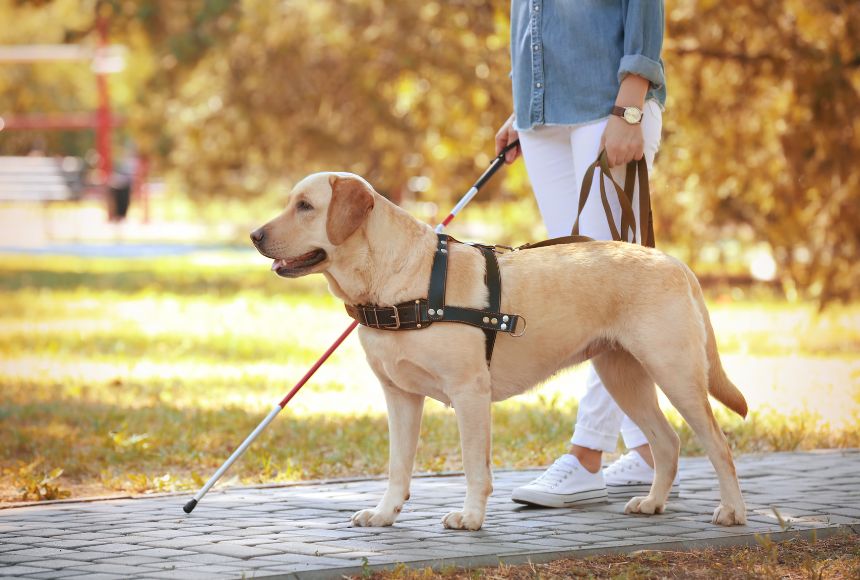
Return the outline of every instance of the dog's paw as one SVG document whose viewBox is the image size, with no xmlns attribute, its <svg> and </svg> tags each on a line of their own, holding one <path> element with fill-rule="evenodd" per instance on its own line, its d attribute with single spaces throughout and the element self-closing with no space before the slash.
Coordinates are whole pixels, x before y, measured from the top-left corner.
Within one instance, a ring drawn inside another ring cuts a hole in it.
<svg viewBox="0 0 860 580">
<path fill-rule="evenodd" d="M 650 515 L 663 513 L 665 506 L 665 502 L 661 502 L 649 495 L 645 497 L 633 497 L 626 505 L 624 511 L 627 514 L 634 514 L 636 513 Z"/>
<path fill-rule="evenodd" d="M 396 513 L 387 513 L 374 509 L 365 509 L 354 514 L 351 519 L 352 526 L 357 527 L 380 527 L 391 526 L 394 522 L 396 518 Z"/>
<path fill-rule="evenodd" d="M 461 529 L 473 531 L 480 529 L 483 523 L 483 515 L 472 512 L 450 512 L 442 518 L 442 523 L 445 528 L 452 529 Z"/>
<path fill-rule="evenodd" d="M 740 509 L 721 504 L 715 509 L 712 520 L 712 523 L 725 526 L 740 525 L 746 525 L 746 511 L 743 505 Z"/>
</svg>

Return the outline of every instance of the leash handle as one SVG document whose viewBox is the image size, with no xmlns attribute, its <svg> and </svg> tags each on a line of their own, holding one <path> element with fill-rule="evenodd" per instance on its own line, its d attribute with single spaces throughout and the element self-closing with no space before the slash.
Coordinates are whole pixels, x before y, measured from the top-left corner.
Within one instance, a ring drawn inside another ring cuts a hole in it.
<svg viewBox="0 0 860 580">
<path fill-rule="evenodd" d="M 640 234 L 638 242 L 653 248 L 655 244 L 648 172 L 645 158 L 627 163 L 625 181 L 623 189 L 612 175 L 609 166 L 608 157 L 604 148 L 586 172 L 580 192 L 577 215 L 572 230 L 572 235 L 579 236 L 579 221 L 591 191 L 594 175 L 599 170 L 601 200 L 613 240 L 637 242 L 637 225 L 633 205 L 637 177 L 639 184 Z M 604 178 L 608 178 L 614 188 L 621 210 L 621 232 L 616 226 L 606 189 L 606 182 Z"/>
</svg>

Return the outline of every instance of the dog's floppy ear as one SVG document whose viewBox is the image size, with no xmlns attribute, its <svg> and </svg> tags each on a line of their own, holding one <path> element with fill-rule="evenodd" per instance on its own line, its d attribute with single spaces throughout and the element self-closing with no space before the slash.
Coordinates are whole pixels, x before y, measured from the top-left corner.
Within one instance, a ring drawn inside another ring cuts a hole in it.
<svg viewBox="0 0 860 580">
<path fill-rule="evenodd" d="M 327 215 L 326 232 L 329 239 L 334 245 L 340 245 L 354 233 L 364 221 L 368 213 L 374 206 L 373 195 L 367 184 L 356 178 L 333 175 L 329 179 L 332 190 L 332 195 Z"/>
</svg>

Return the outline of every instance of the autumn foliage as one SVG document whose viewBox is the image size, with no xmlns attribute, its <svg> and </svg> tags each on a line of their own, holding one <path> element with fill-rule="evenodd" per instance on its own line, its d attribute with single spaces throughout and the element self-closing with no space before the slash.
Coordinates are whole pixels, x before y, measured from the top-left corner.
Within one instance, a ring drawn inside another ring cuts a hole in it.
<svg viewBox="0 0 860 580">
<path fill-rule="evenodd" d="M 448 202 L 464 180 L 484 167 L 492 153 L 492 135 L 511 110 L 508 3 L 487 1 L 277 0 L 113 0 L 17 2 L 0 6 L 0 21 L 16 23 L 0 31 L 2 43 L 63 42 L 94 43 L 94 22 L 98 13 L 110 21 L 112 41 L 129 47 L 127 69 L 112 79 L 114 97 L 128 120 L 125 131 L 163 174 L 171 175 L 200 201 L 221 196 L 254 196 L 321 168 L 361 172 L 393 199 L 416 198 Z M 667 3 L 667 36 L 664 53 L 669 91 L 663 143 L 654 180 L 658 241 L 687 249 L 689 259 L 707 245 L 764 245 L 777 263 L 779 279 L 788 295 L 826 302 L 852 299 L 860 285 L 860 168 L 860 3 L 849 0 L 674 0 Z M 93 108 L 90 72 L 81 65 L 52 65 L 48 68 L 1 65 L 0 70 L 0 113 Z M 530 195 L 521 168 L 487 193 L 495 198 Z M 88 144 L 85 136 L 47 135 L 49 147 L 82 153 Z M 0 154 L 21 153 L 33 139 L 31 134 L 0 135 Z"/>
</svg>

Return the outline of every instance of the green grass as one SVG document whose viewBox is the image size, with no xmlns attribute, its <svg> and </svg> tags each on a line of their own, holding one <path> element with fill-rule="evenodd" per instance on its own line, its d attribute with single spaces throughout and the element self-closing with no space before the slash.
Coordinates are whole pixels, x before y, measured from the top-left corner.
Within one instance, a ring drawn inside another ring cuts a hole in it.
<svg viewBox="0 0 860 580">
<path fill-rule="evenodd" d="M 194 488 L 211 474 L 350 322 L 319 276 L 287 282 L 269 273 L 267 260 L 246 252 L 225 252 L 164 259 L 83 259 L 64 257 L 0 256 L 0 499 L 20 499 L 45 479 L 46 498 L 69 489 L 74 496 Z M 736 450 L 741 452 L 860 445 L 860 361 L 860 305 L 841 306 L 817 316 L 813 305 L 789 304 L 775 299 L 741 300 L 717 293 L 710 304 L 727 370 L 749 399 L 754 413 L 746 422 L 717 409 Z M 386 473 L 387 429 L 382 396 L 355 337 L 348 340 L 228 474 L 228 482 L 257 483 Z M 565 373 L 539 389 L 494 407 L 494 464 L 502 468 L 547 464 L 565 448 L 575 415 L 582 370 Z M 453 411 L 433 402 L 427 404 L 416 469 L 423 472 L 460 470 L 459 442 Z M 702 453 L 697 441 L 672 410 L 669 417 L 682 436 L 684 454 Z"/>
</svg>

